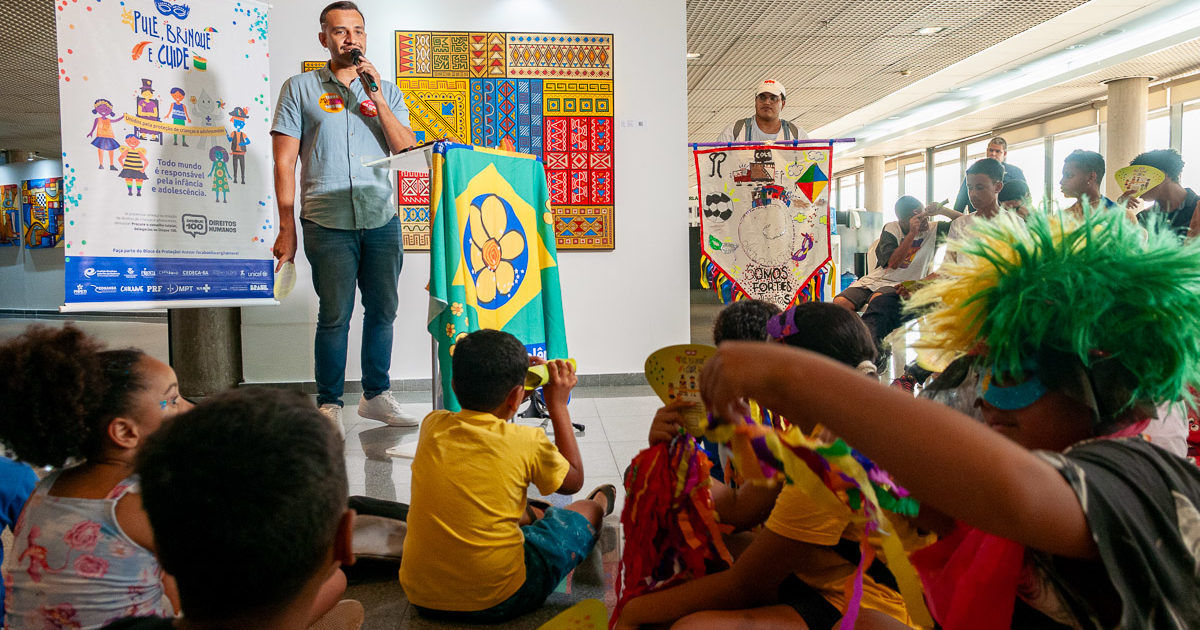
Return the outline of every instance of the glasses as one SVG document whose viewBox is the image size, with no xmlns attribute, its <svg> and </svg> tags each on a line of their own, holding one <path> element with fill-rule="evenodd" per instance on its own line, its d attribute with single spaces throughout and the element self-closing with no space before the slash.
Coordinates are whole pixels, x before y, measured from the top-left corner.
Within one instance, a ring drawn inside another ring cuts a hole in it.
<svg viewBox="0 0 1200 630">
<path fill-rule="evenodd" d="M 757 95 L 757 100 L 767 102 L 775 102 L 780 99 L 779 95 L 764 92 Z"/>
</svg>

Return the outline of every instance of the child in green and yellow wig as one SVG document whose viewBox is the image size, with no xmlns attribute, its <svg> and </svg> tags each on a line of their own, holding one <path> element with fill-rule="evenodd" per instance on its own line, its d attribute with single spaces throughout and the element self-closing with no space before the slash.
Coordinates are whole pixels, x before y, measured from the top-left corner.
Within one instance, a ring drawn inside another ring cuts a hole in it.
<svg viewBox="0 0 1200 630">
<path fill-rule="evenodd" d="M 933 614 L 945 629 L 1026 627 L 1039 617 L 1076 627 L 1187 628 L 1200 621 L 1200 468 L 1132 436 L 1153 416 L 1155 403 L 1185 399 L 1188 387 L 1200 384 L 1200 242 L 1182 243 L 1162 225 L 1141 229 L 1116 208 L 1085 213 L 1082 220 L 1032 213 L 1026 222 L 1006 215 L 977 225 L 971 238 L 951 244 L 958 252 L 957 262 L 942 267 L 937 280 L 913 295 L 911 309 L 929 309 L 921 323 L 921 358 L 935 369 L 963 356 L 975 356 L 983 374 L 978 394 L 987 427 L 951 409 L 864 381 L 856 373 L 812 353 L 770 344 L 724 344 L 706 367 L 701 389 L 710 410 L 726 417 L 738 417 L 748 396 L 789 418 L 817 419 L 887 471 L 919 501 L 959 519 L 963 527 L 934 547 L 914 554 Z"/>
</svg>

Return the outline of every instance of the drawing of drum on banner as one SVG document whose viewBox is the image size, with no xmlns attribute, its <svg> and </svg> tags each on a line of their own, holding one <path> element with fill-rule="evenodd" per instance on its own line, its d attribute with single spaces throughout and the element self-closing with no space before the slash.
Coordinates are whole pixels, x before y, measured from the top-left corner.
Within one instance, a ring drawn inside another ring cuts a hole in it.
<svg viewBox="0 0 1200 630">
<path fill-rule="evenodd" d="M 701 283 L 717 292 L 725 304 L 746 297 L 767 301 L 785 307 L 796 303 L 821 298 L 821 289 L 830 270 L 831 253 L 828 193 L 832 159 L 831 146 L 795 147 L 765 145 L 709 148 L 694 150 L 699 186 L 702 246 Z"/>
<path fill-rule="evenodd" d="M 273 304 L 271 248 L 275 237 L 270 127 L 271 87 L 268 74 L 267 4 L 252 0 L 129 0 L 66 2 L 57 7 L 57 22 L 65 232 L 65 310 Z"/>
</svg>

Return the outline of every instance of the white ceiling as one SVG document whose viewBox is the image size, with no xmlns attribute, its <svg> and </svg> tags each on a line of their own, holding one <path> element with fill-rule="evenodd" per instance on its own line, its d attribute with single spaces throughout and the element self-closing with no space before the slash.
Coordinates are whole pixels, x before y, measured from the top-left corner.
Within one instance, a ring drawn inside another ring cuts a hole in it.
<svg viewBox="0 0 1200 630">
<path fill-rule="evenodd" d="M 925 106 L 965 101 L 955 88 L 1031 64 L 1034 60 L 1128 27 L 1167 9 L 1193 8 L 1184 18 L 1198 33 L 1183 41 L 1167 41 L 1099 68 L 1081 68 L 1055 85 L 1035 85 L 998 103 L 978 96 L 973 105 L 918 128 L 896 130 L 838 153 L 851 160 L 865 154 L 893 155 L 977 134 L 1014 122 L 1102 97 L 1106 89 L 1099 81 L 1120 76 L 1150 74 L 1162 80 L 1200 71 L 1200 1 L 1181 0 L 687 0 L 687 51 L 702 53 L 702 58 L 688 62 L 688 136 L 693 142 L 712 141 L 730 121 L 751 115 L 754 85 L 768 76 L 784 82 L 791 96 L 783 114 L 818 137 L 867 136 L 878 131 L 868 126 Z M 0 149 L 31 149 L 49 157 L 60 154 L 53 0 L 5 0 L 0 3 L 0 104 Z M 922 26 L 944 26 L 947 30 L 935 35 L 914 35 Z"/>
<path fill-rule="evenodd" d="M 767 76 L 785 83 L 790 97 L 783 114 L 818 138 L 857 137 L 860 142 L 839 149 L 839 169 L 854 165 L 862 155 L 894 155 L 949 142 L 1103 97 L 1107 88 L 1100 81 L 1122 76 L 1151 75 L 1163 80 L 1200 71 L 1200 2 L 1191 0 L 745 0 L 687 0 L 688 52 L 701 53 L 701 59 L 689 61 L 689 142 L 713 141 L 730 121 L 752 115 L 754 86 Z M 1177 16 L 1174 27 L 1147 35 L 1133 29 L 1163 14 Z M 1042 77 L 1029 76 L 1041 58 L 1064 61 Z M 1126 32 L 1139 37 L 1114 51 L 1104 43 Z M 918 27 L 947 27 L 936 35 L 916 35 Z M 971 88 L 991 79 L 993 84 L 982 94 Z M 1018 85 L 1019 89 L 995 88 L 995 82 Z"/>
</svg>

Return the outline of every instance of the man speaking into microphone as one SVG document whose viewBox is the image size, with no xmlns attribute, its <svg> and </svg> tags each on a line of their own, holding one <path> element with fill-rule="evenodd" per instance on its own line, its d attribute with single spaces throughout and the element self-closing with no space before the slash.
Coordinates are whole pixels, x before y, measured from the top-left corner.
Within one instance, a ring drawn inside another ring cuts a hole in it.
<svg viewBox="0 0 1200 630">
<path fill-rule="evenodd" d="M 393 325 L 398 306 L 397 285 L 403 258 L 400 229 L 389 170 L 362 166 L 363 162 L 381 158 L 416 144 L 402 92 L 392 83 L 384 81 L 368 56 L 364 17 L 352 1 L 330 3 L 320 14 L 319 42 L 329 50 L 331 60 L 320 69 L 290 77 L 281 88 L 272 125 L 275 189 L 279 212 L 278 235 L 273 248 L 279 267 L 295 258 L 298 243 L 295 215 L 297 158 L 300 162 L 300 224 L 319 306 L 315 343 L 315 375 L 320 409 L 340 433 L 349 327 L 358 285 L 364 309 L 361 353 L 363 397 L 357 414 L 395 426 L 415 426 L 418 420 L 402 410 L 389 391 Z"/>
</svg>

